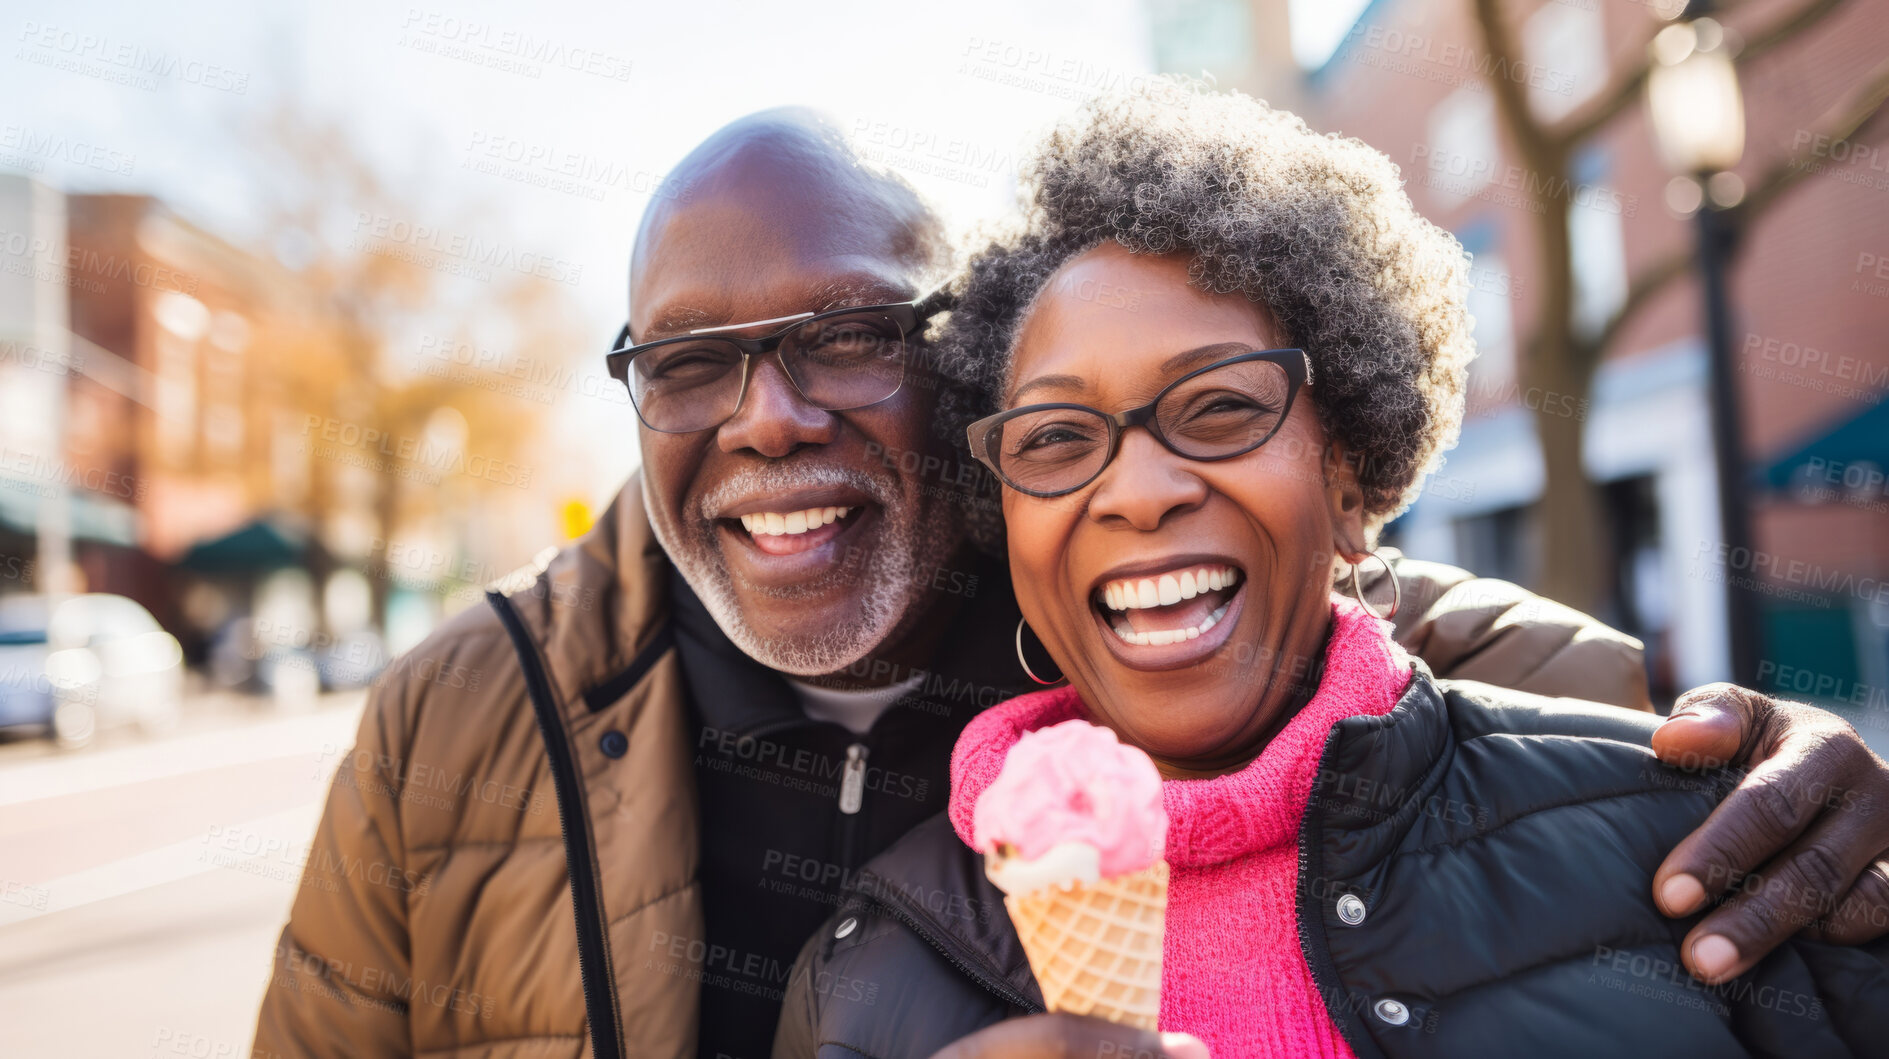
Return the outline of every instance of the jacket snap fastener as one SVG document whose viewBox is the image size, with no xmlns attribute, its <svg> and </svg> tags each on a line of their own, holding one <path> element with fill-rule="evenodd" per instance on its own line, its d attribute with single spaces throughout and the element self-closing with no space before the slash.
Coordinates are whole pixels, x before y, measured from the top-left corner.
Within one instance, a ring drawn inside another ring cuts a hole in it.
<svg viewBox="0 0 1889 1059">
<path fill-rule="evenodd" d="M 628 749 L 628 740 L 624 734 L 616 730 L 610 730 L 603 733 L 599 741 L 599 747 L 606 756 L 613 759 L 622 757 Z"/>
<path fill-rule="evenodd" d="M 847 917 L 837 925 L 834 935 L 835 939 L 843 939 L 855 930 L 857 923 L 857 919 L 853 917 Z"/>
<path fill-rule="evenodd" d="M 1393 999 L 1386 998 L 1376 1002 L 1373 1009 L 1375 1014 L 1384 1022 L 1393 1026 L 1401 1026 L 1407 1023 L 1410 1017 L 1409 1009 L 1402 1003 Z"/>
<path fill-rule="evenodd" d="M 1336 910 L 1339 917 L 1346 925 L 1355 926 L 1361 924 L 1366 917 L 1367 911 L 1363 901 L 1354 894 L 1344 894 L 1337 899 Z"/>
</svg>

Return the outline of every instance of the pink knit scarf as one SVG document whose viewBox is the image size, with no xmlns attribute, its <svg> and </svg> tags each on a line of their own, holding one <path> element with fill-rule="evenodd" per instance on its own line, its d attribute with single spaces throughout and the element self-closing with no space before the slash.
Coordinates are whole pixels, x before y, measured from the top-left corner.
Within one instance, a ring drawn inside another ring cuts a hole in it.
<svg viewBox="0 0 1889 1059">
<path fill-rule="evenodd" d="M 1333 597 L 1333 624 L 1322 677 L 1315 695 L 1246 768 L 1219 778 L 1164 782 L 1164 804 L 1171 820 L 1166 852 L 1171 871 L 1165 938 L 1160 1027 L 1203 1038 L 1216 1059 L 1239 1056 L 1353 1057 L 1322 1001 L 1299 944 L 1295 906 L 1298 832 L 1329 730 L 1344 717 L 1389 713 L 1410 682 L 1412 664 L 1381 623 L 1352 601 Z M 1007 752 L 1023 733 L 1086 714 L 1075 690 L 1064 687 L 1024 696 L 989 709 L 965 728 L 954 750 L 949 815 L 960 838 L 975 848 L 971 817 L 977 797 L 997 776 Z"/>
</svg>

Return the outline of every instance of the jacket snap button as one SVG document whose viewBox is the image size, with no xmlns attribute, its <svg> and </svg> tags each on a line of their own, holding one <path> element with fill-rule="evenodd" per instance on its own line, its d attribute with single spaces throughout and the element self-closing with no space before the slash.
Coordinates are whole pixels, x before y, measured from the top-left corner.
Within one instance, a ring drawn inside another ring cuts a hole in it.
<svg viewBox="0 0 1889 1059">
<path fill-rule="evenodd" d="M 1353 894 L 1344 894 L 1337 899 L 1336 910 L 1339 917 L 1346 925 L 1355 926 L 1363 922 L 1367 913 L 1366 907 L 1361 899 Z"/>
<path fill-rule="evenodd" d="M 1410 1015 L 1409 1009 L 1399 1001 L 1387 998 L 1377 1001 L 1373 1009 L 1378 1018 L 1392 1026 L 1403 1026 L 1409 1021 Z"/>
<path fill-rule="evenodd" d="M 606 756 L 613 759 L 622 757 L 628 749 L 628 740 L 624 734 L 616 730 L 609 730 L 602 734 L 599 743 L 600 749 Z"/>
<path fill-rule="evenodd" d="M 842 939 L 852 933 L 857 926 L 857 919 L 853 917 L 847 917 L 837 925 L 834 935 L 835 939 Z"/>
</svg>

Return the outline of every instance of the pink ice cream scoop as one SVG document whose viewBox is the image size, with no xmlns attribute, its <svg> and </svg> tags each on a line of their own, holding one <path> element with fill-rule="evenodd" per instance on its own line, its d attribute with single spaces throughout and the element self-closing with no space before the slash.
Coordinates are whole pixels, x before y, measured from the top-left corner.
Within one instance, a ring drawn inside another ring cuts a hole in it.
<svg viewBox="0 0 1889 1059">
<path fill-rule="evenodd" d="M 1168 820 L 1164 807 L 1161 776 L 1145 752 L 1120 742 L 1112 731 L 1076 718 L 1025 734 L 1009 751 L 998 778 L 980 795 L 974 807 L 973 831 L 978 849 L 990 856 L 991 878 L 1008 893 L 1018 893 L 1045 885 L 1092 881 L 1094 873 L 1110 879 L 1147 869 L 1163 858 Z"/>
</svg>

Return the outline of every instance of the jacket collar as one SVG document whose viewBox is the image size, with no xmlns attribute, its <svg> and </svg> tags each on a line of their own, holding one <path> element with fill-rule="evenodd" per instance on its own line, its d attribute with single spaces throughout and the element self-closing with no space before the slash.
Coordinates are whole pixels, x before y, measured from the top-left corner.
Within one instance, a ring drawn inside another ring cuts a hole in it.
<svg viewBox="0 0 1889 1059">
<path fill-rule="evenodd" d="M 672 620 L 677 632 L 677 647 L 693 702 L 706 727 L 744 737 L 807 720 L 785 678 L 744 653 L 727 637 L 681 575 L 673 566 L 668 573 Z"/>
<path fill-rule="evenodd" d="M 981 858 L 958 839 L 946 814 L 941 813 L 914 828 L 859 872 L 852 888 L 856 898 L 878 906 L 906 924 L 983 987 L 1025 1010 L 1044 1011 L 1043 995 L 1004 904 L 1004 896 L 985 876 Z"/>
<path fill-rule="evenodd" d="M 1426 801 L 1450 765 L 1455 739 L 1443 694 L 1422 659 L 1412 659 L 1413 677 L 1394 707 L 1383 715 L 1349 717 L 1332 727 L 1308 803 L 1305 824 L 1331 836 L 1321 841 L 1324 873 L 1355 877 L 1382 863 L 1426 807 Z"/>
<path fill-rule="evenodd" d="M 542 654 L 553 693 L 567 721 L 575 721 L 591 711 L 584 694 L 626 670 L 655 640 L 666 634 L 665 615 L 668 609 L 668 560 L 649 525 L 643 503 L 641 473 L 632 475 L 591 529 L 566 548 L 546 548 L 532 564 L 501 579 L 492 587 L 506 596 Z"/>
</svg>

